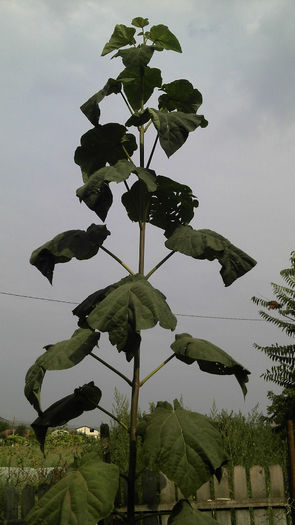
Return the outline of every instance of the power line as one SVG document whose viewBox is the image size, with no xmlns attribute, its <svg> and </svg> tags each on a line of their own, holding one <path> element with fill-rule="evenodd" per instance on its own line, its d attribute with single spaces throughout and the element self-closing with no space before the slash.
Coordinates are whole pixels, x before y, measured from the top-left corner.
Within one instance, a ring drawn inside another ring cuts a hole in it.
<svg viewBox="0 0 295 525">
<path fill-rule="evenodd" d="M 180 313 L 176 313 L 173 315 L 184 317 L 198 318 L 211 319 L 230 320 L 241 321 L 247 321 L 262 322 L 265 320 L 258 318 L 254 318 L 232 317 L 207 315 L 187 314 Z M 51 302 L 65 303 L 66 304 L 77 305 L 80 303 L 71 301 L 56 299 L 47 298 L 27 295 L 8 292 L 0 291 L 0 294 L 3 295 L 11 296 L 29 299 L 46 301 Z"/>
</svg>

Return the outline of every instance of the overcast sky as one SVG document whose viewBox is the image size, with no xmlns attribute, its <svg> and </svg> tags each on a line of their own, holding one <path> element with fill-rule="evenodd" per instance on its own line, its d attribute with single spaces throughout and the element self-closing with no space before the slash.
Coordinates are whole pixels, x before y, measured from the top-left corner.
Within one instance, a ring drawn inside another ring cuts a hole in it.
<svg viewBox="0 0 295 525">
<path fill-rule="evenodd" d="M 81 137 L 91 126 L 78 108 L 110 78 L 117 76 L 121 68 L 120 60 L 99 56 L 116 23 L 129 24 L 135 16 L 148 17 L 152 24 L 165 23 L 179 39 L 184 53 L 160 52 L 150 65 L 161 68 L 164 82 L 186 77 L 202 92 L 204 102 L 199 111 L 209 120 L 209 126 L 192 133 L 183 147 L 168 160 L 159 148 L 151 166 L 156 172 L 189 185 L 200 202 L 192 226 L 215 230 L 257 260 L 256 268 L 227 288 L 223 286 L 217 262 L 198 261 L 176 254 L 151 279 L 152 284 L 162 291 L 174 313 L 214 317 L 259 318 L 257 308 L 249 299 L 254 295 L 272 299 L 270 281 L 280 282 L 279 270 L 289 266 L 290 252 L 295 249 L 294 237 L 295 41 L 295 6 L 293 0 L 140 0 L 0 0 L 1 120 L 1 147 L 2 189 L 0 199 L 1 221 L 1 258 L 0 291 L 18 294 L 79 302 L 91 293 L 125 276 L 124 269 L 102 252 L 89 261 L 76 261 L 56 266 L 53 287 L 28 261 L 33 250 L 62 231 L 85 228 L 101 221 L 74 194 L 82 183 L 80 170 L 72 158 Z M 220 377 L 200 372 L 197 365 L 188 366 L 172 361 L 142 388 L 140 406 L 146 410 L 149 401 L 172 400 L 182 394 L 186 407 L 207 414 L 215 401 L 218 409 L 250 411 L 257 403 L 265 411 L 267 390 L 276 388 L 258 377 L 270 363 L 253 345 L 288 341 L 282 333 L 265 322 L 214 319 L 178 316 L 177 333 L 186 332 L 219 345 L 251 371 L 246 402 L 234 377 Z M 71 312 L 74 305 L 14 297 L 1 293 L 0 297 L 1 313 L 1 355 L 0 416 L 32 421 L 36 416 L 23 394 L 25 373 L 42 352 L 42 346 L 70 338 L 77 323 Z M 93 379 L 103 392 L 101 404 L 111 410 L 114 386 L 122 393 L 128 393 L 124 383 L 89 357 L 78 366 L 67 371 L 47 372 L 41 401 L 44 408 Z M 112 234 L 104 244 L 135 269 L 137 265 L 138 226 L 126 220 L 120 201 L 121 189 L 115 190 L 115 202 L 105 223 Z M 169 355 L 174 334 L 159 328 L 144 332 L 142 375 L 146 375 Z M 148 227 L 146 271 L 167 254 L 161 231 Z M 101 104 L 101 123 L 126 121 L 128 114 L 119 97 L 112 96 Z M 131 365 L 109 345 L 107 334 L 102 334 L 99 354 L 131 377 Z M 105 417 L 98 411 L 86 413 L 74 422 L 97 426 Z"/>
</svg>

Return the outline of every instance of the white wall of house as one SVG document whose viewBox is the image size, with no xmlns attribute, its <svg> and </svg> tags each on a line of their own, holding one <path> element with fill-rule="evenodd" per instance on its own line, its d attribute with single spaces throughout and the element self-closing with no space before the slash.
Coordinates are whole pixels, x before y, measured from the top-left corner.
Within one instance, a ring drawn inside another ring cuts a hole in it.
<svg viewBox="0 0 295 525">
<path fill-rule="evenodd" d="M 100 432 L 96 429 L 92 428 L 88 426 L 82 426 L 82 427 L 75 428 L 76 432 L 84 434 L 91 437 L 99 438 L 100 436 Z"/>
</svg>

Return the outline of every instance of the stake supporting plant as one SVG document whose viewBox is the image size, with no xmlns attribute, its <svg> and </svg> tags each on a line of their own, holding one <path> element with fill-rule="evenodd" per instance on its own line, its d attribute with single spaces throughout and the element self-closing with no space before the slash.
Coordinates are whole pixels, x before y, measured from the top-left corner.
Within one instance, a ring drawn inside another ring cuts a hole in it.
<svg viewBox="0 0 295 525">
<path fill-rule="evenodd" d="M 25 520 L 30 525 L 52 520 L 48 513 L 62 516 L 60 525 L 68 525 L 70 519 L 79 525 L 93 525 L 113 514 L 129 525 L 134 525 L 140 518 L 135 506 L 137 455 L 137 441 L 141 439 L 146 469 L 159 469 L 179 487 L 185 498 L 189 497 L 227 461 L 219 432 L 205 416 L 183 408 L 177 400 L 172 403 L 160 401 L 138 428 L 139 389 L 171 360 L 189 365 L 197 364 L 203 372 L 235 376 L 245 395 L 249 371 L 213 343 L 186 333 L 177 334 L 170 345 L 173 352 L 164 362 L 140 380 L 140 354 L 149 350 L 142 343 L 144 331 L 159 324 L 163 329 L 174 331 L 177 323 L 164 295 L 149 282 L 150 276 L 177 252 L 197 260 L 219 260 L 224 285 L 228 286 L 251 269 L 256 262 L 220 234 L 210 230 L 196 230 L 191 225 L 198 202 L 186 180 L 180 182 L 156 173 L 150 167 L 156 148 L 161 146 L 168 159 L 184 145 L 190 133 L 207 126 L 208 122 L 198 111 L 202 103 L 202 94 L 187 79 L 177 79 L 169 83 L 163 81 L 160 69 L 149 66 L 153 56 L 160 52 L 182 52 L 179 41 L 165 24 L 149 26 L 148 18 L 136 17 L 129 26 L 118 24 L 102 52 L 103 56 L 112 53 L 123 62 L 123 68 L 116 79 L 110 78 L 103 87 L 80 107 L 92 126 L 82 137 L 74 157 L 75 163 L 81 167 L 83 185 L 77 189 L 77 196 L 102 222 L 106 220 L 114 199 L 112 188 L 121 183 L 126 189 L 120 200 L 129 219 L 139 225 L 138 254 L 138 271 L 137 275 L 105 245 L 111 233 L 104 224 L 91 224 L 87 230 L 72 230 L 60 233 L 34 251 L 30 261 L 52 283 L 55 265 L 73 259 L 86 260 L 99 254 L 100 249 L 117 261 L 127 273 L 118 282 L 104 283 L 72 311 L 78 318 L 78 327 L 70 338 L 47 346 L 45 351 L 29 369 L 26 376 L 25 395 L 39 415 L 32 425 L 44 450 L 47 428 L 62 424 L 96 407 L 126 429 L 126 425 L 99 404 L 104 392 L 92 380 L 44 410 L 41 406 L 40 396 L 43 380 L 47 370 L 59 370 L 71 368 L 90 356 L 124 380 L 131 389 L 131 406 L 130 410 L 127 515 L 114 506 L 121 473 L 116 465 L 103 463 L 95 452 L 83 456 L 76 466 L 42 498 Z M 150 225 L 163 231 L 163 242 L 169 253 L 144 276 L 146 228 Z M 106 333 L 110 342 L 132 367 L 132 380 L 92 351 L 101 337 L 100 350 L 103 354 Z M 128 111 L 128 120 L 123 112 L 119 122 L 100 123 L 100 105 L 105 97 L 121 94 Z M 172 509 L 168 525 L 199 523 L 200 515 L 184 499 Z M 93 275 L 93 282 L 102 281 L 103 271 Z M 202 523 L 210 525 L 215 521 L 202 514 Z M 95 381 L 99 383 L 100 373 L 91 368 Z M 47 498 L 55 502 L 54 507 L 48 511 Z M 152 141 L 144 141 L 148 134 Z M 147 143 L 153 146 L 147 151 Z"/>
</svg>

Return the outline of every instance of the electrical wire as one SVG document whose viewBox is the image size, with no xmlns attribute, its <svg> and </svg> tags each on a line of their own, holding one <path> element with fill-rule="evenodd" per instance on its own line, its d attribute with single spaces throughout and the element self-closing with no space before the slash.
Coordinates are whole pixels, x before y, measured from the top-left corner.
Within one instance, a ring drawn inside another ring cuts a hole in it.
<svg viewBox="0 0 295 525">
<path fill-rule="evenodd" d="M 231 317 L 212 315 L 185 314 L 181 313 L 175 313 L 176 316 L 181 317 L 201 318 L 208 319 L 230 320 L 239 321 L 245 321 L 264 322 L 264 319 L 258 318 Z M 46 301 L 51 302 L 65 303 L 66 304 L 77 305 L 80 303 L 71 301 L 56 299 L 47 298 L 27 295 L 8 292 L 0 291 L 0 294 L 3 295 L 11 296 L 29 299 Z"/>
</svg>

